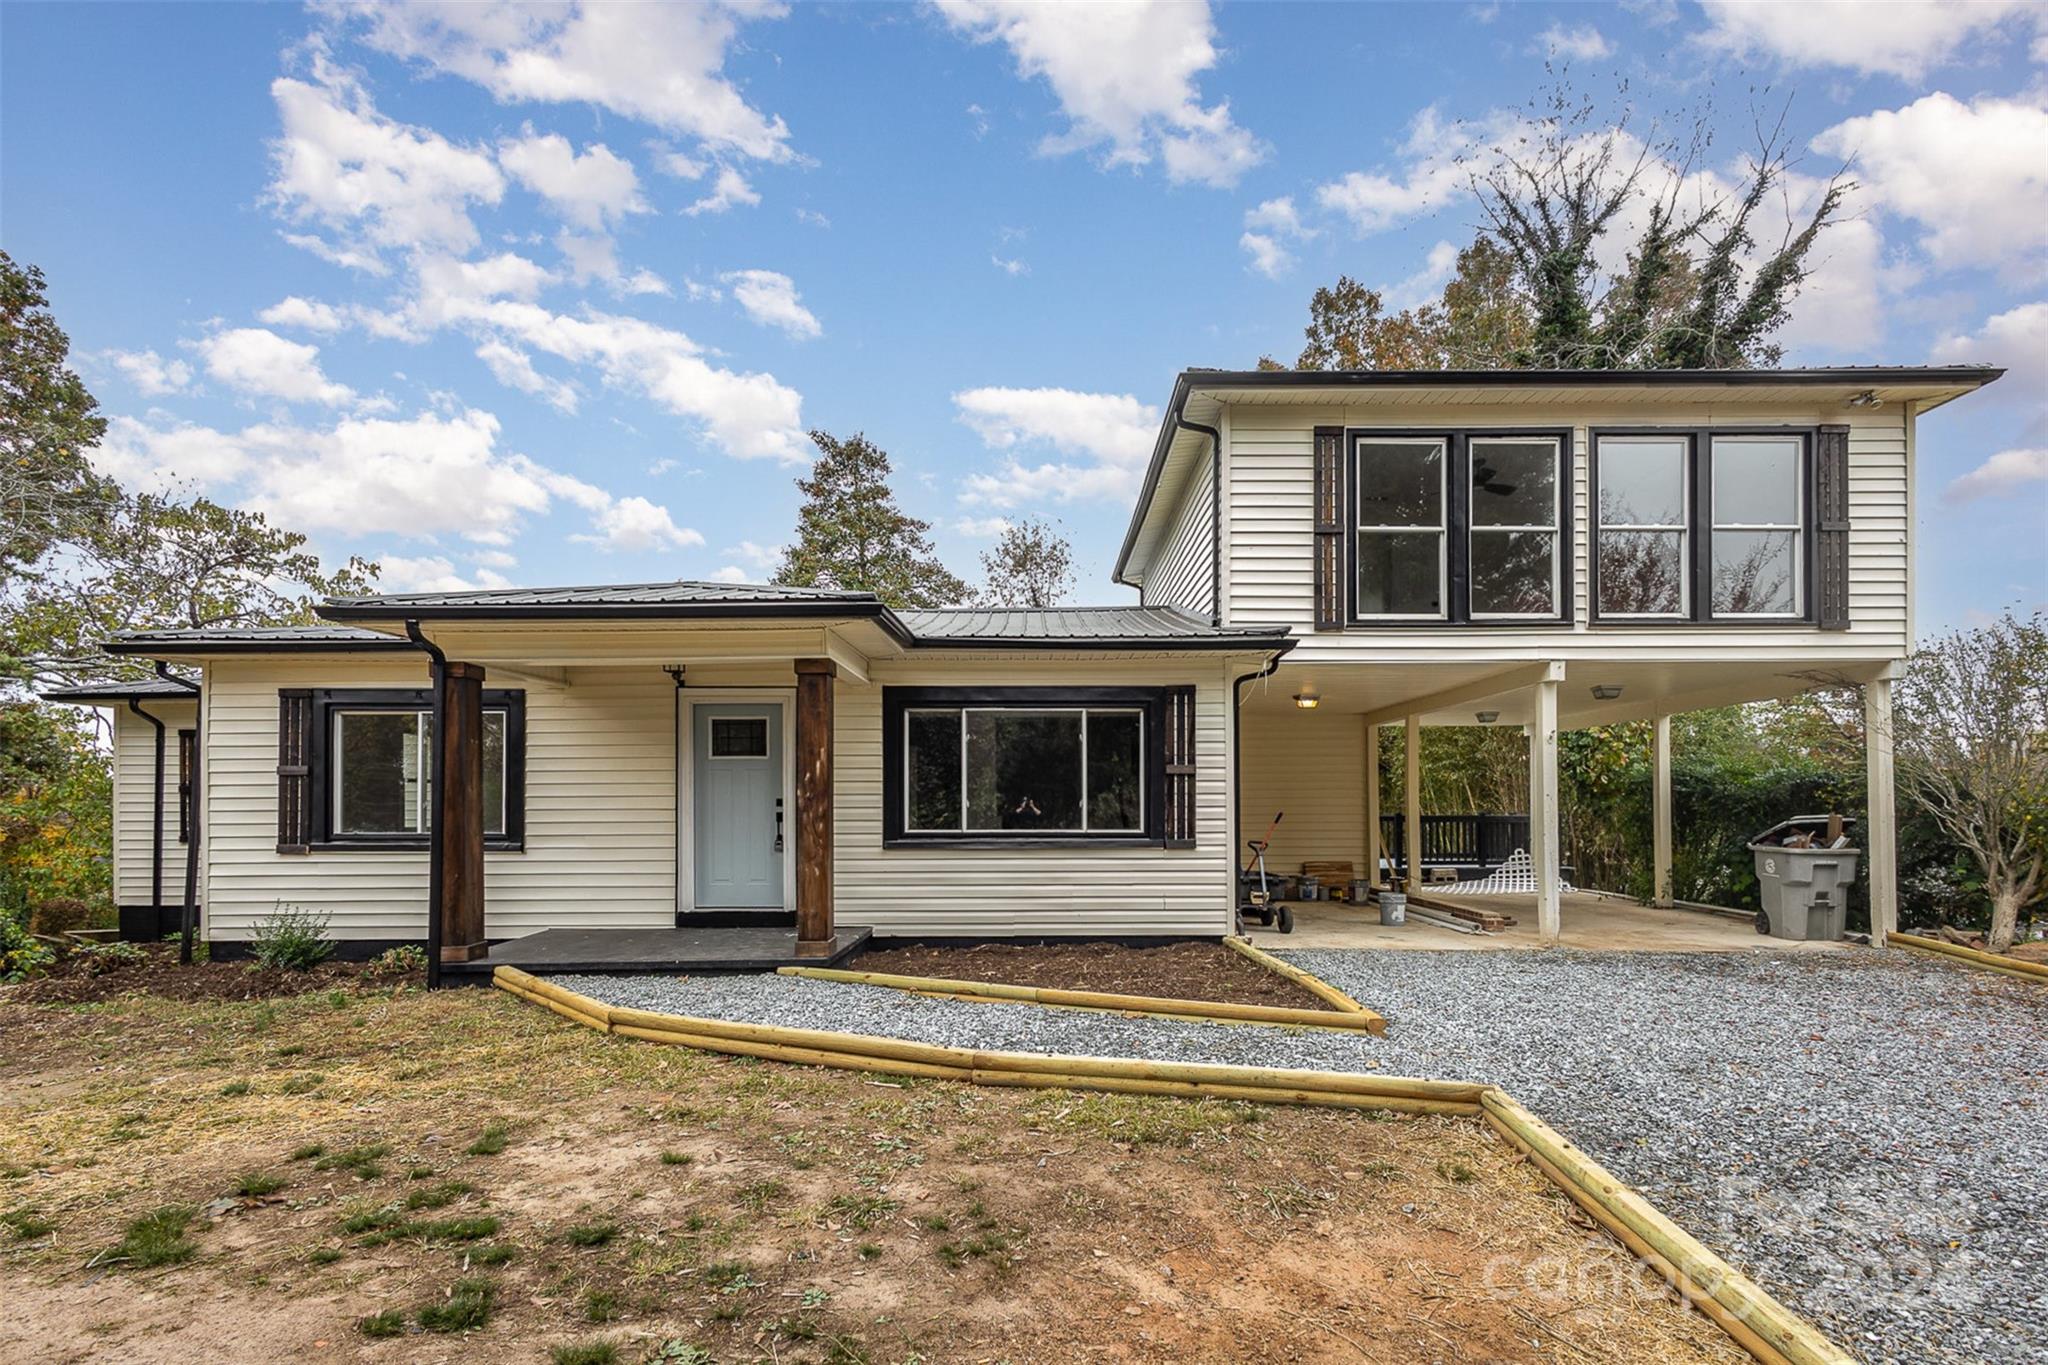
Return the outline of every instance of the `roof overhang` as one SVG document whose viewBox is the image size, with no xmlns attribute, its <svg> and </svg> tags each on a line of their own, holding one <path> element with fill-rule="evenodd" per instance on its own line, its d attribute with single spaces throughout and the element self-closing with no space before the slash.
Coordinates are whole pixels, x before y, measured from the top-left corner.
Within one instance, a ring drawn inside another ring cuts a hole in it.
<svg viewBox="0 0 2048 1365">
<path fill-rule="evenodd" d="M 1921 413 L 1996 381 L 2005 370 L 1989 366 L 1849 366 L 1794 369 L 1718 370 L 1612 370 L 1264 371 L 1186 370 L 1177 377 L 1112 577 L 1129 586 L 1132 563 L 1143 566 L 1164 530 L 1152 513 L 1174 507 L 1203 440 L 1183 423 L 1216 424 L 1224 407 L 1355 404 L 1398 398 L 1404 406 L 1434 402 L 1466 404 L 1585 404 L 1593 394 L 1606 404 L 1634 401 L 1764 404 L 1846 401 L 1866 392 L 1887 403 L 1913 402 Z"/>
<path fill-rule="evenodd" d="M 678 621 L 727 623 L 736 626 L 751 624 L 780 624 L 795 620 L 811 622 L 871 622 L 900 645 L 910 645 L 914 639 L 892 610 L 882 603 L 839 600 L 726 602 L 540 603 L 467 602 L 404 604 L 377 599 L 327 603 L 315 609 L 325 619 L 402 632 L 404 621 L 512 624 L 539 621 L 574 621 L 594 623 Z"/>
</svg>

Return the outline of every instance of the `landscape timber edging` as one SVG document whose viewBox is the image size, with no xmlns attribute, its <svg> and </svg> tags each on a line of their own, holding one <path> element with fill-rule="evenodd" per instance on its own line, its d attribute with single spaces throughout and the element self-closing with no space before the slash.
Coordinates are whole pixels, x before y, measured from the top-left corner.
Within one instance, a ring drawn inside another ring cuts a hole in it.
<svg viewBox="0 0 2048 1365">
<path fill-rule="evenodd" d="M 1768 1365 L 1854 1365 L 1854 1359 L 1497 1087 L 1473 1083 L 1204 1063 L 1178 1063 L 974 1050 L 871 1036 L 704 1019 L 614 1007 L 503 965 L 492 974 L 498 987 L 599 1032 L 761 1059 L 1001 1086 L 1042 1087 L 1479 1117 L 1562 1191 L 1758 1360 Z"/>
<path fill-rule="evenodd" d="M 778 967 L 778 974 L 843 983 L 869 985 L 924 995 L 969 1001 L 1009 1002 L 1230 1024 L 1257 1024 L 1384 1033 L 1385 1021 L 1369 1011 L 1303 1008 L 1132 995 L 957 979 L 798 966 Z"/>
<path fill-rule="evenodd" d="M 1903 932 L 1887 934 L 1887 941 L 1924 953 L 2003 973 L 2040 984 L 2048 984 L 2048 965 L 2038 964 Z"/>
<path fill-rule="evenodd" d="M 1379 1014 L 1328 982 L 1254 945 L 1246 937 L 1228 936 L 1224 940 L 1226 945 L 1243 956 L 1292 981 L 1331 1004 L 1338 1011 L 1364 1015 L 1368 1018 L 1367 1030 L 1377 1035 L 1385 1032 L 1386 1020 Z"/>
</svg>

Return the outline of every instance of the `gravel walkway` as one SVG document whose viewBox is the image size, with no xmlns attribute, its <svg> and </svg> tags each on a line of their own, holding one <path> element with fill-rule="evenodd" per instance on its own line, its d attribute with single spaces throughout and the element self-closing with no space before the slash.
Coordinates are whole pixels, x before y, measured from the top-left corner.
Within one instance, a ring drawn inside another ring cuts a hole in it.
<svg viewBox="0 0 2048 1365">
<path fill-rule="evenodd" d="M 1901 954 L 1661 954 L 1312 951 L 1285 955 L 1390 1017 L 1385 1038 L 1117 1017 L 1029 1007 L 930 1000 L 882 989 L 783 977 L 558 977 L 559 984 L 616 1004 L 752 1022 L 842 1030 L 971 1047 L 1356 1070 L 1498 1083 L 1844 1345 L 1874 1361 L 2036 1361 L 2048 1356 L 2048 990 Z"/>
</svg>

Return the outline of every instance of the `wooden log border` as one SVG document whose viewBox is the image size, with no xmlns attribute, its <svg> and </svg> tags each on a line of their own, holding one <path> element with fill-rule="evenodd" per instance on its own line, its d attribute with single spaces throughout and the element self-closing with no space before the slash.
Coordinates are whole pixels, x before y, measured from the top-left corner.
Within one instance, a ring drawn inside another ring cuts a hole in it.
<svg viewBox="0 0 2048 1365">
<path fill-rule="evenodd" d="M 1339 1012 L 1361 1015 L 1368 1021 L 1365 1026 L 1374 1035 L 1385 1034 L 1386 1019 L 1338 988 L 1254 945 L 1246 938 L 1228 935 L 1224 940 L 1226 945 L 1243 956 L 1290 980 L 1324 1000 Z"/>
<path fill-rule="evenodd" d="M 1384 1033 L 1385 1020 L 1355 1004 L 1351 1011 L 1315 1009 L 1156 997 L 839 969 L 786 966 L 777 969 L 779 974 L 843 983 L 872 985 L 932 997 L 977 1002 L 1007 1002 L 1229 1024 L 1252 1024 Z"/>
<path fill-rule="evenodd" d="M 983 1051 L 879 1037 L 672 1015 L 611 1006 L 505 965 L 492 973 L 498 987 L 596 1031 L 737 1056 L 995 1086 L 1055 1088 L 1479 1117 L 1591 1216 L 1764 1365 L 1855 1365 L 1852 1358 L 1498 1088 L 1472 1083 L 1295 1069 Z"/>
<path fill-rule="evenodd" d="M 1995 971 L 2040 984 L 2048 984 L 2048 966 L 1903 932 L 1895 932 L 1886 936 L 1887 942 L 1932 955 Z"/>
</svg>

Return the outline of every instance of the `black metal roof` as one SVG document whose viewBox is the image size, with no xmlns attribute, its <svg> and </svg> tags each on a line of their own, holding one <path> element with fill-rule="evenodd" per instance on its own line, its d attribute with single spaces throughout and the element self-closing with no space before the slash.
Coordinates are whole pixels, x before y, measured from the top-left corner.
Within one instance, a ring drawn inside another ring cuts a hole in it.
<svg viewBox="0 0 2048 1365">
<path fill-rule="evenodd" d="M 1191 394 L 1200 389 L 1356 389 L 1438 387 L 1533 388 L 1540 387 L 1697 387 L 1945 385 L 1980 387 L 2002 378 L 2005 368 L 1983 365 L 1915 366 L 1853 365 L 1772 369 L 1627 369 L 1605 370 L 1509 369 L 1413 370 L 1235 370 L 1189 367 L 1177 376 L 1126 533 L 1112 570 L 1112 581 L 1125 582 L 1124 573 Z"/>
<path fill-rule="evenodd" d="M 1174 607 L 1125 606 L 1090 608 L 998 609 L 963 608 L 902 611 L 900 616 L 920 646 L 971 647 L 1195 648 L 1286 648 L 1292 643 L 1286 628 L 1260 626 L 1222 627 Z"/>
<path fill-rule="evenodd" d="M 700 604 L 757 606 L 791 603 L 879 604 L 874 594 L 833 589 L 756 584 L 692 581 L 672 581 L 640 584 L 490 589 L 390 594 L 326 599 L 320 614 L 334 618 L 373 616 L 383 618 L 462 608 L 508 609 L 563 606 L 606 608 Z"/>
<path fill-rule="evenodd" d="M 410 651 L 415 648 L 408 640 L 389 634 L 351 626 L 314 624 L 264 627 L 223 626 L 132 631 L 119 634 L 105 644 L 106 651 L 115 655 L 214 654 L 305 651 L 312 652 Z"/>
<path fill-rule="evenodd" d="M 174 677 L 115 680 L 50 689 L 39 694 L 42 699 L 48 701 L 90 703 L 110 703 L 128 700 L 171 699 L 197 700 L 199 694 L 197 680 L 186 681 Z"/>
</svg>

